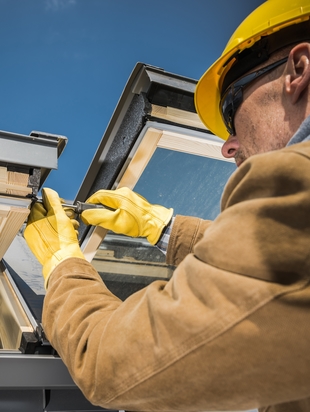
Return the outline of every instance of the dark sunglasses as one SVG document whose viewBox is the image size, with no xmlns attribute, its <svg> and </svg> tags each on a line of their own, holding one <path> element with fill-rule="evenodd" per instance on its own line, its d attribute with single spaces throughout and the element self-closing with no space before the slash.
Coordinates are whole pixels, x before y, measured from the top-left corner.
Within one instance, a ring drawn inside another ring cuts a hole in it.
<svg viewBox="0 0 310 412">
<path fill-rule="evenodd" d="M 230 85 L 225 91 L 221 98 L 220 105 L 221 114 L 227 130 L 230 135 L 235 135 L 234 121 L 234 117 L 237 110 L 243 100 L 243 90 L 252 82 L 263 75 L 279 66 L 287 61 L 288 57 L 286 57 L 265 67 L 244 76 L 235 82 Z"/>
</svg>

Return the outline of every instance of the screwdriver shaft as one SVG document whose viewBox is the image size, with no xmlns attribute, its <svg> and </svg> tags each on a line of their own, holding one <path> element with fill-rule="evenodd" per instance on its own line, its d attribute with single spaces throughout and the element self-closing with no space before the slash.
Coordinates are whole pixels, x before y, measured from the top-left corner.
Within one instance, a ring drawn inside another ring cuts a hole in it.
<svg viewBox="0 0 310 412">
<path fill-rule="evenodd" d="M 68 208 L 73 209 L 75 213 L 80 214 L 84 211 L 90 209 L 105 209 L 114 210 L 114 209 L 107 207 L 106 207 L 101 204 L 94 204 L 78 201 L 74 204 L 66 203 L 62 203 L 62 207 L 64 208 Z M 43 200 L 42 198 L 39 198 L 35 201 L 38 203 L 42 203 L 43 205 Z"/>
</svg>

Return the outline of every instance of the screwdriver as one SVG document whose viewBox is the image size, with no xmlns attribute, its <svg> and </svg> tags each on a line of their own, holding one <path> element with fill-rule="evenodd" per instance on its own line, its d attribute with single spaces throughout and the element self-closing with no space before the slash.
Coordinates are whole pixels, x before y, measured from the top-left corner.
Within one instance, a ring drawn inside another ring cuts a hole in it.
<svg viewBox="0 0 310 412">
<path fill-rule="evenodd" d="M 101 204 L 94 204 L 78 201 L 74 204 L 64 203 L 62 203 L 62 207 L 64 208 L 68 208 L 73 209 L 76 214 L 80 214 L 84 211 L 90 209 L 102 209 L 115 210 L 115 209 L 105 206 L 104 206 Z M 43 200 L 40 198 L 39 198 L 35 201 L 43 204 Z"/>
</svg>

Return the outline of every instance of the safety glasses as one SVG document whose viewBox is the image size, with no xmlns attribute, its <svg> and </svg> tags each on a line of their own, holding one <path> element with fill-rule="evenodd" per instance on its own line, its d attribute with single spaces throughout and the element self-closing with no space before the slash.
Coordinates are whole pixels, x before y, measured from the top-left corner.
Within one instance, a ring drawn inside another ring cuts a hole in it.
<svg viewBox="0 0 310 412">
<path fill-rule="evenodd" d="M 221 98 L 220 105 L 220 109 L 222 117 L 228 132 L 231 135 L 235 135 L 234 121 L 234 117 L 237 110 L 243 100 L 243 90 L 252 82 L 266 73 L 271 71 L 282 64 L 287 61 L 288 57 L 286 57 L 265 67 L 244 76 L 233 83 L 227 88 Z"/>
</svg>

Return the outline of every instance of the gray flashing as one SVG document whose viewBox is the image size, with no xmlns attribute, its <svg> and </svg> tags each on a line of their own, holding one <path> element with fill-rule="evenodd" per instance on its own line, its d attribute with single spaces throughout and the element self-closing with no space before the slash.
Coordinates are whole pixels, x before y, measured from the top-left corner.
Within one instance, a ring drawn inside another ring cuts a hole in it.
<svg viewBox="0 0 310 412">
<path fill-rule="evenodd" d="M 63 145 L 65 137 L 60 137 L 55 135 L 41 134 L 38 132 L 32 132 L 33 134 L 29 136 L 4 131 L 0 131 L 1 147 L 0 158 L 0 162 L 17 165 L 28 166 L 36 168 L 40 168 L 57 169 L 57 160 L 59 155 L 59 151 L 58 147 L 60 143 Z"/>
<path fill-rule="evenodd" d="M 16 351 L 1 351 L 0 354 L 1 367 L 0 386 L 1 389 L 16 389 L 21 388 L 25 389 L 34 388 L 59 388 L 63 389 L 76 387 L 66 367 L 60 358 L 49 355 L 37 355 L 33 354 L 29 355 L 19 353 Z"/>
</svg>

